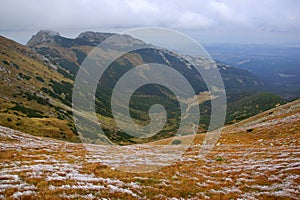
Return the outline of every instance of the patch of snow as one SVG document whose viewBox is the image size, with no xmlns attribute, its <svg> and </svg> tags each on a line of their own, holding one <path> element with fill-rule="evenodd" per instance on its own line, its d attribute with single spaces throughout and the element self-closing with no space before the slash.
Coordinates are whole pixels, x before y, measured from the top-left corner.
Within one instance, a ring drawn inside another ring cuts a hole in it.
<svg viewBox="0 0 300 200">
<path fill-rule="evenodd" d="M 58 196 L 62 197 L 60 198 L 67 199 L 95 199 L 96 197 L 92 194 L 83 195 L 77 194 L 66 194 L 64 193 Z"/>
<path fill-rule="evenodd" d="M 21 197 L 28 196 L 36 195 L 36 192 L 35 191 L 27 190 L 28 191 L 20 192 L 19 191 L 14 193 L 13 196 L 16 200 L 17 199 Z"/>
<path fill-rule="evenodd" d="M 91 183 L 87 183 L 84 185 L 63 185 L 55 187 L 56 186 L 52 186 L 50 187 L 49 185 L 49 190 L 51 187 L 51 190 L 55 190 L 59 189 L 68 190 L 72 189 L 76 190 L 80 189 L 85 190 L 100 190 L 105 189 L 105 187 L 101 185 L 95 185 Z"/>
<path fill-rule="evenodd" d="M 137 197 L 137 195 L 130 190 L 128 189 L 119 188 L 115 186 L 111 185 L 106 186 L 113 192 L 117 192 L 126 193 L 131 195 L 135 197 Z"/>
</svg>

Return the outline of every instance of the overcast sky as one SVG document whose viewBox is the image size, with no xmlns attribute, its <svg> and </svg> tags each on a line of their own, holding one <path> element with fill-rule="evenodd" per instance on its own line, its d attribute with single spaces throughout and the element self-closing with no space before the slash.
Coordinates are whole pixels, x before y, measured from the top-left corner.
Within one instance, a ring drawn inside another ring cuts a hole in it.
<svg viewBox="0 0 300 200">
<path fill-rule="evenodd" d="M 62 36 L 74 37 L 83 31 L 91 30 L 98 31 L 118 31 L 130 28 L 148 26 L 162 27 L 174 29 L 184 32 L 202 43 L 277 43 L 300 44 L 300 0 L 228 0 L 224 1 L 204 0 L 80 0 L 0 0 L 0 35 L 8 37 L 22 43 L 26 43 L 28 39 L 40 29 L 48 29 L 60 32 Z"/>
</svg>

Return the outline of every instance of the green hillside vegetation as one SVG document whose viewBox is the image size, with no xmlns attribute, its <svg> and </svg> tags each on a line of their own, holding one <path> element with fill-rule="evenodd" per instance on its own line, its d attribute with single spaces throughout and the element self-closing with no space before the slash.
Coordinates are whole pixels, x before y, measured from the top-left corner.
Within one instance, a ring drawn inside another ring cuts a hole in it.
<svg viewBox="0 0 300 200">
<path fill-rule="evenodd" d="M 75 142 L 80 142 L 73 123 L 71 109 L 67 105 L 60 102 L 66 101 L 64 97 L 55 98 L 42 91 L 45 88 L 55 94 L 53 83 L 70 83 L 70 80 L 66 79 L 55 70 L 41 61 L 40 56 L 33 52 L 28 48 L 0 36 L 0 43 L 1 49 L 0 60 L 1 76 L 0 83 L 1 87 L 0 102 L 0 124 L 8 127 L 35 135 L 55 138 Z"/>
<path fill-rule="evenodd" d="M 249 96 L 237 101 L 228 104 L 228 108 L 227 112 L 226 123 L 233 123 L 250 117 L 257 114 L 275 107 L 285 102 L 281 97 L 270 93 L 256 93 L 256 94 Z"/>
<path fill-rule="evenodd" d="M 35 135 L 55 138 L 75 142 L 81 142 L 75 129 L 71 110 L 73 82 L 80 66 L 86 56 L 96 44 L 97 39 L 88 34 L 83 33 L 79 38 L 73 39 L 64 38 L 60 36 L 45 36 L 46 40 L 42 42 L 33 38 L 28 44 L 29 48 L 2 37 L 0 39 L 1 52 L 0 56 L 1 74 L 0 113 L 1 117 L 0 124 L 18 130 Z M 145 139 L 135 138 L 119 130 L 112 116 L 110 105 L 110 101 L 113 88 L 121 76 L 134 66 L 149 62 L 167 64 L 162 55 L 167 58 L 171 66 L 184 75 L 191 83 L 197 93 L 207 91 L 206 86 L 202 79 L 196 79 L 194 67 L 191 71 L 186 67 L 186 63 L 165 51 L 150 48 L 126 54 L 113 63 L 100 81 L 102 87 L 97 89 L 95 102 L 97 115 L 106 136 L 116 143 L 123 145 L 151 141 L 170 137 L 175 135 L 180 121 L 180 112 L 179 104 L 176 98 L 168 89 L 158 85 L 148 85 L 137 90 L 132 97 L 130 103 L 130 115 L 139 124 L 145 124 L 149 123 L 148 109 L 155 103 L 161 104 L 166 108 L 168 117 L 167 122 L 163 130 L 153 137 Z M 273 107 L 278 103 L 284 102 L 281 98 L 272 94 L 257 93 L 258 89 L 262 87 L 263 83 L 250 73 L 226 65 L 218 64 L 228 95 L 227 123 L 241 120 Z M 201 114 L 199 133 L 206 131 L 210 118 L 210 101 L 205 100 L 199 106 Z M 96 37 L 103 36 L 101 40 L 109 36 L 101 33 Z M 91 132 L 90 138 L 94 137 Z"/>
</svg>

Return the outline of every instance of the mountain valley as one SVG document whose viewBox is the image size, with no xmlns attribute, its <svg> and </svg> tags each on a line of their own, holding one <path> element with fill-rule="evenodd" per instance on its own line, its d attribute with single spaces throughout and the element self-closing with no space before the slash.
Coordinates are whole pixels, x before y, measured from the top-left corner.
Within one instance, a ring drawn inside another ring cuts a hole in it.
<svg viewBox="0 0 300 200">
<path fill-rule="evenodd" d="M 29 40 L 26 47 L 8 39 L 1 37 L 1 108 L 1 119 L 0 124 L 8 127 L 35 135 L 48 137 L 75 142 L 80 142 L 74 123 L 72 113 L 72 88 L 77 72 L 88 53 L 98 44 L 114 34 L 106 33 L 84 32 L 74 39 L 62 37 L 58 33 L 50 31 L 40 31 Z M 169 91 L 159 86 L 142 87 L 133 95 L 132 101 L 136 108 L 131 108 L 131 116 L 141 124 L 149 123 L 148 110 L 152 104 L 159 103 L 168 108 L 169 117 L 163 131 L 151 138 L 140 140 L 118 130 L 113 119 L 110 106 L 110 99 L 114 85 L 125 72 L 137 65 L 151 62 L 163 64 L 173 67 L 185 76 L 190 82 L 199 98 L 201 115 L 199 132 L 203 132 L 207 129 L 210 118 L 210 101 L 201 101 L 200 99 L 206 99 L 207 88 L 202 78 L 197 73 L 193 67 L 188 65 L 188 61 L 181 58 L 175 53 L 148 45 L 149 48 L 128 53 L 114 62 L 99 83 L 103 87 L 97 90 L 95 103 L 97 116 L 108 138 L 119 144 L 126 144 L 141 143 L 169 137 L 174 135 L 179 119 L 178 111 L 179 109 L 177 101 Z M 228 103 L 226 123 L 234 123 L 285 102 L 281 97 L 268 93 L 263 92 L 265 83 L 249 72 L 223 64 L 216 63 L 224 81 Z M 142 41 L 124 34 L 119 41 L 123 46 L 146 44 Z"/>
</svg>

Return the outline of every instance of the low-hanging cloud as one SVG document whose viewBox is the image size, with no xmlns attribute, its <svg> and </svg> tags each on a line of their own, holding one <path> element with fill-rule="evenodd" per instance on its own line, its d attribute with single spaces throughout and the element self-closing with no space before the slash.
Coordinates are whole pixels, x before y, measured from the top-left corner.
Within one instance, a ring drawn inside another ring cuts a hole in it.
<svg viewBox="0 0 300 200">
<path fill-rule="evenodd" d="M 194 30 L 198 31 L 205 30 L 213 31 L 226 30 L 230 32 L 238 30 L 273 32 L 291 32 L 295 33 L 300 31 L 300 1 L 294 0 L 278 1 L 270 0 L 261 1 L 255 0 L 248 0 L 240 1 L 236 0 L 218 1 L 202 0 L 204 1 L 192 0 L 181 1 L 179 0 L 167 0 L 163 1 L 155 0 L 87 0 L 83 1 L 79 0 L 29 0 L 25 1 L 11 0 L 2 0 L 0 8 L 0 32 L 27 30 L 51 29 L 56 30 L 66 29 L 89 30 L 100 28 L 124 28 L 144 26 L 156 26 L 188 30 Z"/>
</svg>

